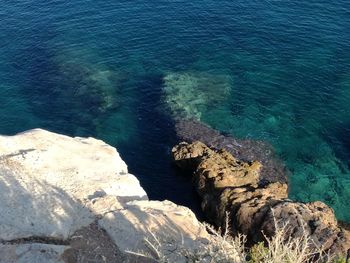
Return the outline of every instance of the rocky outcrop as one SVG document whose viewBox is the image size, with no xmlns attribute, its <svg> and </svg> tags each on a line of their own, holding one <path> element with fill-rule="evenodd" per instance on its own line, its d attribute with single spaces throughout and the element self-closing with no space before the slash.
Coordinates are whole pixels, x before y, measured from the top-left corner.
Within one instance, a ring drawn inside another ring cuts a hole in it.
<svg viewBox="0 0 350 263">
<path fill-rule="evenodd" d="M 206 116 L 213 108 L 216 108 L 225 103 L 228 103 L 232 83 L 232 79 L 229 75 L 221 74 L 215 74 L 193 71 L 188 71 L 184 72 L 177 72 L 169 73 L 164 76 L 163 83 L 164 100 L 173 116 L 184 118 L 193 118 L 200 120 L 202 116 Z"/>
<path fill-rule="evenodd" d="M 261 181 L 272 182 L 287 182 L 288 171 L 283 163 L 276 155 L 272 146 L 265 142 L 261 141 L 246 139 L 238 139 L 231 136 L 227 136 L 194 119 L 178 119 L 176 123 L 176 133 L 180 140 L 190 143 L 197 141 L 200 141 L 206 145 L 216 150 L 223 149 L 230 153 L 238 159 L 247 162 L 259 161 L 262 165 L 260 175 Z"/>
<path fill-rule="evenodd" d="M 235 158 L 225 150 L 223 150 L 216 152 L 212 150 L 200 142 L 195 142 L 189 146 L 187 143 L 183 143 L 177 146 L 173 149 L 175 159 L 180 166 L 191 168 L 195 165 L 196 166 L 196 174 L 194 178 L 197 191 L 202 195 L 209 194 L 213 194 L 227 187 L 236 187 L 250 184 L 257 185 L 259 181 L 259 176 L 261 165 L 259 162 L 246 163 L 240 161 Z M 190 165 L 191 161 L 194 164 Z"/>
<path fill-rule="evenodd" d="M 262 221 L 261 229 L 269 236 L 273 235 L 275 229 L 274 218 L 283 222 L 288 222 L 289 229 L 287 233 L 289 237 L 294 237 L 302 235 L 305 231 L 309 234 L 313 241 L 312 245 L 340 254 L 345 255 L 347 249 L 349 248 L 350 244 L 349 232 L 340 227 L 335 217 L 333 209 L 323 203 L 318 201 L 309 203 L 294 202 L 287 200 L 280 202 L 273 206 L 273 210 L 269 209 L 265 216 L 263 223 Z"/>
<path fill-rule="evenodd" d="M 183 169 L 192 169 L 195 188 L 202 199 L 202 208 L 208 219 L 217 226 L 223 227 L 228 213 L 234 234 L 238 232 L 248 235 L 250 242 L 257 242 L 263 240 L 263 235 L 270 236 L 274 235 L 276 225 L 288 225 L 288 236 L 296 237 L 306 233 L 312 238 L 314 245 L 335 253 L 345 254 L 347 249 L 350 245 L 350 236 L 348 231 L 340 227 L 331 208 L 321 202 L 304 203 L 288 200 L 288 188 L 286 182 L 269 182 L 265 180 L 263 165 L 259 161 L 244 162 L 232 156 L 228 151 L 211 148 L 200 142 L 195 142 L 191 144 L 181 143 L 173 148 L 173 154 L 176 164 Z"/>
<path fill-rule="evenodd" d="M 157 257 L 157 253 L 145 243 L 145 239 L 154 244 L 161 254 L 166 255 L 171 262 L 186 262 L 184 257 L 177 249 L 184 245 L 191 250 L 198 249 L 206 244 L 210 238 L 203 225 L 198 222 L 194 214 L 187 208 L 176 205 L 168 201 L 149 201 L 147 196 L 136 177 L 128 173 L 127 166 L 114 148 L 99 140 L 91 138 L 73 138 L 38 129 L 13 136 L 0 136 L 0 263 L 27 262 L 153 262 L 135 253 L 142 251 Z"/>
</svg>

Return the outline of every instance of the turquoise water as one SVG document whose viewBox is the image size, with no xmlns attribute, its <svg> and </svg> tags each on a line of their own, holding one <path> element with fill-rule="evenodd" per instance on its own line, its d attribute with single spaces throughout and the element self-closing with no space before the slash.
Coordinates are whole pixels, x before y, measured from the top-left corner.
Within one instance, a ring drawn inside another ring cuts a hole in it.
<svg viewBox="0 0 350 263">
<path fill-rule="evenodd" d="M 237 137 L 264 140 L 272 144 L 290 171 L 290 198 L 303 201 L 322 200 L 333 207 L 340 219 L 350 222 L 350 197 L 350 2 L 345 0 L 327 1 L 316 0 L 266 1 L 218 1 L 198 0 L 190 1 L 142 0 L 126 1 L 96 0 L 92 1 L 64 0 L 58 1 L 23 0 L 19 1 L 2 1 L 0 12 L 0 103 L 0 133 L 10 134 L 36 127 L 40 127 L 75 136 L 94 136 L 105 140 L 118 148 L 132 172 L 137 175 L 151 198 L 160 199 L 166 198 L 195 208 L 196 203 L 189 179 L 176 174 L 170 163 L 170 149 L 177 141 L 174 129 L 174 117 L 195 118 L 215 128 Z"/>
</svg>

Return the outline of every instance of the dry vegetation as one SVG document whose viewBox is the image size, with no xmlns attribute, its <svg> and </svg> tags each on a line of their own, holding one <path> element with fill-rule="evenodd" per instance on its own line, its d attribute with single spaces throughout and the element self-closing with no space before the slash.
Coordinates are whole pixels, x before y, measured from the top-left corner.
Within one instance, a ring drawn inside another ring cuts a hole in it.
<svg viewBox="0 0 350 263">
<path fill-rule="evenodd" d="M 271 263 L 307 263 L 311 262 L 322 263 L 350 263 L 345 257 L 341 258 L 327 253 L 316 247 L 309 235 L 304 231 L 302 236 L 295 238 L 288 237 L 288 224 L 281 224 L 275 221 L 276 234 L 271 238 L 265 237 L 265 241 L 257 244 L 250 248 L 245 247 L 246 238 L 243 234 L 236 237 L 229 236 L 228 220 L 226 220 L 226 230 L 222 232 L 221 230 L 215 230 L 211 225 L 206 225 L 208 229 L 213 235 L 212 241 L 204 248 L 195 252 L 187 250 L 184 246 L 178 250 L 187 260 L 190 263 Z M 158 262 L 165 263 L 171 262 L 161 251 L 162 244 L 154 235 L 152 240 L 145 240 L 146 244 L 149 249 L 147 255 Z"/>
</svg>

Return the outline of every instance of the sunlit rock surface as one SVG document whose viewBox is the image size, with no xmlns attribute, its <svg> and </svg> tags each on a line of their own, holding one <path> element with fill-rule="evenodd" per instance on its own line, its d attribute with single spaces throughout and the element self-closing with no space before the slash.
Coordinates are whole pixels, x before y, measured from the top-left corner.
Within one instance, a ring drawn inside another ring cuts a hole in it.
<svg viewBox="0 0 350 263">
<path fill-rule="evenodd" d="M 196 170 L 194 178 L 196 188 L 200 195 L 208 194 L 208 192 L 213 194 L 227 187 L 238 187 L 248 185 L 257 186 L 260 180 L 260 172 L 261 164 L 257 161 L 250 163 L 243 162 L 233 157 L 231 154 L 224 150 L 217 152 L 207 147 L 202 142 L 195 142 L 191 144 L 182 143 L 174 147 L 173 151 L 175 160 L 182 166 L 184 161 L 189 162 L 192 160 L 197 164 Z"/>
<path fill-rule="evenodd" d="M 272 146 L 266 142 L 248 139 L 239 139 L 229 135 L 225 135 L 194 119 L 181 119 L 176 121 L 176 128 L 177 136 L 182 140 L 191 143 L 197 141 L 199 141 L 215 149 L 224 149 L 240 160 L 247 162 L 259 161 L 262 165 L 260 173 L 260 180 L 268 182 L 286 182 L 288 172 L 283 163 L 276 155 Z"/>
<path fill-rule="evenodd" d="M 153 262 L 146 258 L 133 253 L 141 251 L 148 252 L 143 239 L 159 238 L 167 244 L 172 243 L 171 247 L 160 247 L 159 249 L 177 262 L 185 261 L 174 248 L 184 243 L 194 249 L 204 245 L 209 235 L 190 210 L 167 201 L 148 201 L 147 195 L 134 175 L 129 174 L 127 166 L 115 149 L 102 141 L 91 138 L 73 138 L 38 129 L 12 136 L 0 136 L 0 215 L 0 263 L 17 262 L 88 262 L 92 260 L 96 262 Z"/>
<path fill-rule="evenodd" d="M 245 162 L 235 158 L 228 151 L 211 148 L 197 141 L 190 144 L 185 142 L 176 145 L 172 151 L 175 162 L 181 169 L 192 170 L 194 186 L 202 200 L 202 208 L 208 219 L 218 227 L 225 226 L 227 214 L 232 228 L 232 234 L 242 233 L 247 235 L 250 242 L 254 243 L 265 240 L 263 234 L 268 237 L 274 235 L 276 223 L 281 226 L 288 224 L 287 233 L 290 237 L 298 237 L 305 233 L 310 236 L 316 248 L 321 248 L 332 253 L 344 255 L 350 244 L 350 232 L 338 224 L 333 209 L 321 202 L 315 202 L 305 203 L 288 200 L 287 184 L 283 182 L 268 182 L 262 179 L 261 162 Z"/>
</svg>

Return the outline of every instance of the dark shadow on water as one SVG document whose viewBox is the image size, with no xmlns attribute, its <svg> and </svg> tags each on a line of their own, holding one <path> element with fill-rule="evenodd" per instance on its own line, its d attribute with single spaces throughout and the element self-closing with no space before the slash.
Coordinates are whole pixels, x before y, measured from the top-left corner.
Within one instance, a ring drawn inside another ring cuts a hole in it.
<svg viewBox="0 0 350 263">
<path fill-rule="evenodd" d="M 22 68 L 26 83 L 22 88 L 23 94 L 29 103 L 32 112 L 43 121 L 41 128 L 52 130 L 56 132 L 73 135 L 77 126 L 84 127 L 85 133 L 80 135 L 89 135 L 88 131 L 93 131 L 93 125 L 85 118 L 83 114 L 79 114 L 77 109 L 78 105 L 83 106 L 83 102 L 74 101 L 74 98 L 70 98 L 71 102 L 66 98 L 62 97 L 63 90 L 69 91 L 74 88 L 64 81 L 61 71 L 54 62 L 54 56 L 49 48 L 41 46 L 30 46 L 20 56 L 29 58 L 23 63 Z"/>
<path fill-rule="evenodd" d="M 331 130 L 328 130 L 323 133 L 323 136 L 324 140 L 328 142 L 332 147 L 337 158 L 341 160 L 343 165 L 345 165 L 347 169 L 350 169 L 350 136 L 349 138 L 350 130 L 350 123 L 345 123 L 347 124 L 333 126 Z M 342 168 L 342 166 L 339 167 Z"/>
<path fill-rule="evenodd" d="M 123 158 L 129 166 L 129 171 L 137 176 L 143 186 L 148 194 L 150 199 L 160 200 L 169 199 L 177 204 L 184 205 L 191 208 L 199 218 L 203 218 L 200 206 L 200 201 L 198 196 L 192 187 L 191 176 L 185 175 L 174 166 L 171 154 L 171 148 L 179 142 L 176 133 L 174 120 L 163 111 L 159 109 L 159 103 L 162 99 L 162 75 L 150 75 L 141 78 L 137 89 L 139 93 L 137 109 L 138 127 L 138 135 L 139 140 L 135 143 L 129 142 L 119 145 L 118 148 Z"/>
</svg>

